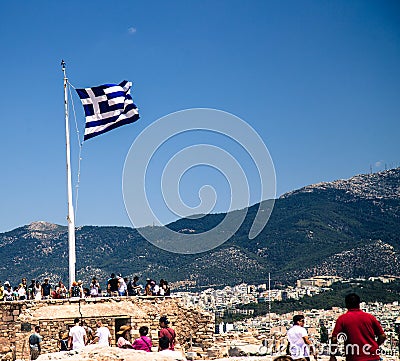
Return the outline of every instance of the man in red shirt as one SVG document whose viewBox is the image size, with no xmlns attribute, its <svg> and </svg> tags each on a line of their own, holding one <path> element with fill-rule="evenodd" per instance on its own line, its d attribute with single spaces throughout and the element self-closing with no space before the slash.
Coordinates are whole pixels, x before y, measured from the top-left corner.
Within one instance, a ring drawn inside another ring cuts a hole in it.
<svg viewBox="0 0 400 361">
<path fill-rule="evenodd" d="M 166 316 L 162 316 L 159 320 L 160 329 L 158 333 L 158 336 L 160 340 L 163 336 L 164 337 L 168 338 L 169 342 L 169 349 L 174 351 L 174 347 L 176 342 L 176 335 L 174 330 L 170 327 L 168 327 L 169 321 L 167 317 Z M 160 352 L 160 348 L 159 346 L 159 350 Z"/>
<path fill-rule="evenodd" d="M 332 345 L 330 361 L 336 361 L 336 355 L 337 341 L 343 340 L 345 344 L 345 353 L 347 361 L 376 361 L 380 360 L 379 347 L 385 341 L 386 336 L 380 324 L 374 316 L 365 312 L 360 309 L 360 297 L 354 293 L 350 293 L 345 298 L 345 304 L 348 311 L 338 318 L 332 334 Z"/>
</svg>

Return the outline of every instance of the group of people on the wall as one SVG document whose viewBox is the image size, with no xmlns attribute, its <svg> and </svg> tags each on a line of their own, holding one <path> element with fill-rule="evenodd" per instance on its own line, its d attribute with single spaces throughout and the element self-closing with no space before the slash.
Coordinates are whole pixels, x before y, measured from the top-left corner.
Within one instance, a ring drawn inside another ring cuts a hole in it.
<svg viewBox="0 0 400 361">
<path fill-rule="evenodd" d="M 74 281 L 69 289 L 61 280 L 55 285 L 51 284 L 49 278 L 44 278 L 43 282 L 32 279 L 29 285 L 26 278 L 22 278 L 21 283 L 13 287 L 9 281 L 5 281 L 3 286 L 0 280 L 0 301 L 12 301 L 35 300 L 51 299 L 80 298 L 107 296 L 113 297 L 120 296 L 170 296 L 170 289 L 167 281 L 162 278 L 158 284 L 154 279 L 147 278 L 145 287 L 139 283 L 139 277 L 135 276 L 132 280 L 126 277 L 112 273 L 110 278 L 106 281 L 105 289 L 102 289 L 97 278 L 93 277 L 88 287 L 84 287 L 82 280 Z"/>
<path fill-rule="evenodd" d="M 359 295 L 351 293 L 344 298 L 347 312 L 338 318 L 331 336 L 331 342 L 329 346 L 330 361 L 335 361 L 338 353 L 338 341 L 344 341 L 344 350 L 346 357 L 346 361 L 380 361 L 380 351 L 379 346 L 383 344 L 386 338 L 385 332 L 377 319 L 370 314 L 361 310 L 360 305 L 361 301 Z M 287 331 L 288 347 L 286 356 L 280 356 L 273 361 L 310 361 L 310 357 L 318 358 L 318 351 L 309 338 L 305 325 L 305 315 L 294 315 L 293 320 L 293 326 Z M 80 348 L 91 343 L 96 343 L 104 345 L 110 345 L 111 339 L 110 331 L 100 320 L 96 322 L 97 329 L 94 335 L 85 324 L 80 324 L 80 320 L 76 318 L 74 326 L 68 332 L 60 333 L 59 347 L 61 351 Z M 144 325 L 138 329 L 140 337 L 132 341 L 130 337 L 132 329 L 130 325 L 122 325 L 117 332 L 116 345 L 121 348 L 135 349 L 150 352 L 153 346 L 152 339 L 148 336 L 149 328 Z M 158 350 L 173 352 L 176 340 L 175 331 L 169 327 L 168 318 L 164 316 L 159 319 L 160 329 L 158 333 Z M 41 340 L 39 326 L 37 326 L 29 341 L 31 349 L 32 360 L 40 354 L 40 344 Z M 146 283 L 151 287 L 152 281 Z M 160 282 L 160 289 L 164 284 Z M 108 291 L 112 286 L 107 286 Z M 115 278 L 111 277 L 109 281 Z"/>
<path fill-rule="evenodd" d="M 91 344 L 97 344 L 105 346 L 111 346 L 112 338 L 109 328 L 104 324 L 102 320 L 97 320 L 96 325 L 96 331 L 94 331 L 78 318 L 74 319 L 74 326 L 67 331 L 60 331 L 58 343 L 59 351 L 79 350 Z M 153 347 L 153 342 L 149 335 L 149 327 L 144 325 L 139 328 L 139 337 L 131 341 L 131 325 L 125 324 L 120 327 L 117 333 L 116 346 L 120 348 L 139 350 L 150 352 L 155 351 Z M 157 351 L 173 356 L 177 360 L 184 360 L 182 353 L 174 350 L 176 343 L 176 334 L 174 329 L 169 326 L 169 320 L 165 315 L 159 318 L 158 347 Z M 37 359 L 41 352 L 42 337 L 40 334 L 40 327 L 36 326 L 34 332 L 30 335 L 29 340 L 31 360 Z"/>
</svg>

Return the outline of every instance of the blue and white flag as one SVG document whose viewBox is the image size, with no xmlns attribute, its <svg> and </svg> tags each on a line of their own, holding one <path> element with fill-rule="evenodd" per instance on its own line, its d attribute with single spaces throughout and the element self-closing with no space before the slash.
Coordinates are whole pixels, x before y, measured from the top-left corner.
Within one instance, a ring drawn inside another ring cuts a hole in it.
<svg viewBox="0 0 400 361">
<path fill-rule="evenodd" d="M 111 84 L 107 84 L 90 88 L 76 89 L 84 108 L 86 119 L 84 141 L 126 124 L 132 123 L 139 119 L 138 109 L 134 103 L 130 94 L 132 83 L 127 81 L 123 81 L 119 85 Z"/>
</svg>

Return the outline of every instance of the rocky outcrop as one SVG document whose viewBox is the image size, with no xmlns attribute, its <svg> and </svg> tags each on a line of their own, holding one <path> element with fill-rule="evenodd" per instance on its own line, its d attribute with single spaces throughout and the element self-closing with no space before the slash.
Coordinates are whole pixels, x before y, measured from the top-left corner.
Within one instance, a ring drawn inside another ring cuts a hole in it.
<svg viewBox="0 0 400 361">
<path fill-rule="evenodd" d="M 29 352 L 28 339 L 35 325 L 40 325 L 43 339 L 42 346 L 42 353 L 51 353 L 58 350 L 57 343 L 60 331 L 68 331 L 73 325 L 73 320 L 77 317 L 84 321 L 89 329 L 96 330 L 96 320 L 102 320 L 103 324 L 109 328 L 112 336 L 112 345 L 116 344 L 117 332 L 121 325 L 129 324 L 132 328 L 131 340 L 139 336 L 138 330 L 141 326 L 148 325 L 154 346 L 158 346 L 158 341 L 159 317 L 165 315 L 169 318 L 171 325 L 175 330 L 180 347 L 187 350 L 189 341 L 201 347 L 205 350 L 213 345 L 214 323 L 214 316 L 198 308 L 184 305 L 179 298 L 147 297 L 119 297 L 117 298 L 99 298 L 54 300 L 40 301 L 4 302 L 0 303 L 0 360 L 14 349 L 17 359 L 27 359 Z"/>
<path fill-rule="evenodd" d="M 140 351 L 128 349 L 123 349 L 116 347 L 101 346 L 95 345 L 90 345 L 79 350 L 46 354 L 39 356 L 38 361 L 55 360 L 86 361 L 84 360 L 97 361 L 110 361 L 114 360 L 133 361 L 169 361 L 175 359 L 158 352 L 153 352 L 149 353 L 144 351 Z"/>
</svg>

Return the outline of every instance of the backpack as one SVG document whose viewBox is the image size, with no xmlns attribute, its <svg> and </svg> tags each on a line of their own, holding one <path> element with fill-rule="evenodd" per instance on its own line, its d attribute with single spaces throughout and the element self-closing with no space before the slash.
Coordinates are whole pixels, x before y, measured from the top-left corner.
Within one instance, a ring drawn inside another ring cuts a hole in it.
<svg viewBox="0 0 400 361">
<path fill-rule="evenodd" d="M 71 294 L 72 292 L 71 297 L 80 297 L 80 290 L 78 286 L 72 286 L 71 292 Z"/>
<path fill-rule="evenodd" d="M 36 334 L 31 334 L 29 338 L 29 344 L 33 346 L 36 345 L 40 344 L 39 343 L 39 342 L 38 338 Z"/>
</svg>

